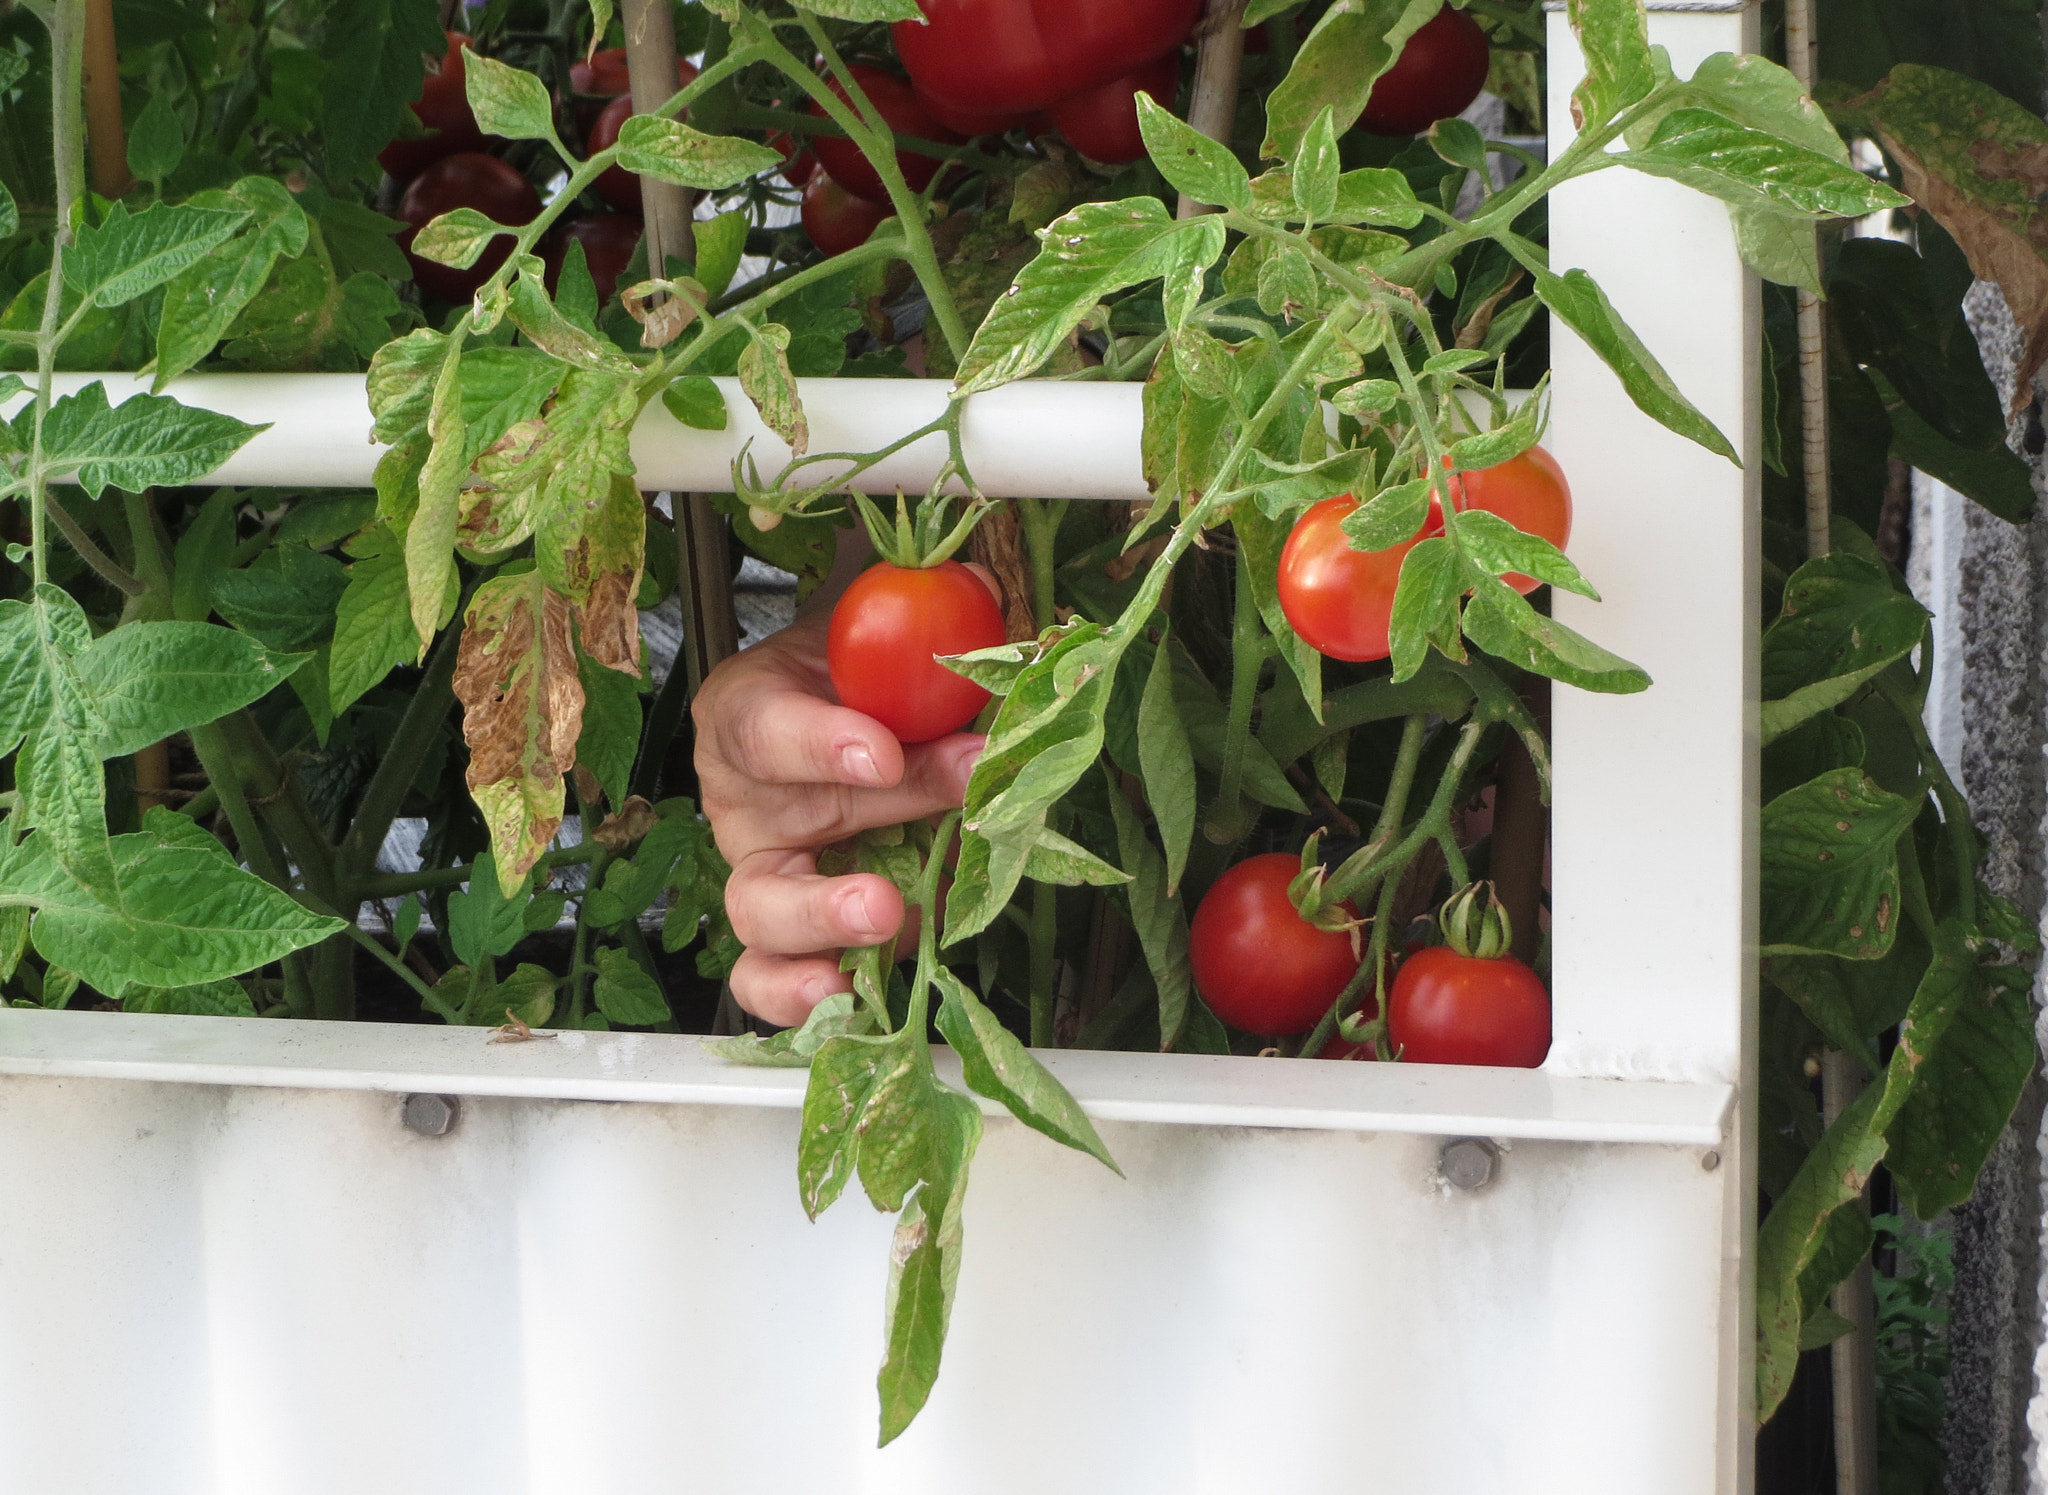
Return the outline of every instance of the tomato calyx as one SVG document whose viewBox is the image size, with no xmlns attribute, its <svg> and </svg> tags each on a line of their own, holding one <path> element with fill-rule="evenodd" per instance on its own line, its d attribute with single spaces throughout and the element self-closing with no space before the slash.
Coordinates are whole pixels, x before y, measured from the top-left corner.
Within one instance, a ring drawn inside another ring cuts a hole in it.
<svg viewBox="0 0 2048 1495">
<path fill-rule="evenodd" d="M 947 514 L 952 499 L 938 490 L 944 485 L 942 481 L 918 502 L 913 515 L 902 491 L 898 490 L 893 525 L 869 496 L 857 492 L 851 495 L 879 558 L 902 569 L 926 569 L 947 561 L 960 549 L 991 505 L 977 494 L 967 505 L 956 522 L 948 526 Z"/>
<path fill-rule="evenodd" d="M 1508 954 L 1512 944 L 1512 924 L 1505 909 L 1498 900 L 1493 882 L 1487 881 L 1468 885 L 1454 893 L 1442 906 L 1439 917 L 1447 948 L 1457 955 L 1483 960 L 1498 959 Z"/>
<path fill-rule="evenodd" d="M 1332 894 L 1328 872 L 1321 863 L 1319 852 L 1325 829 L 1317 828 L 1305 841 L 1301 854 L 1300 870 L 1287 886 L 1289 899 L 1302 919 L 1318 930 L 1345 933 L 1350 939 L 1354 954 L 1362 957 L 1361 932 L 1369 922 L 1346 899 Z"/>
</svg>

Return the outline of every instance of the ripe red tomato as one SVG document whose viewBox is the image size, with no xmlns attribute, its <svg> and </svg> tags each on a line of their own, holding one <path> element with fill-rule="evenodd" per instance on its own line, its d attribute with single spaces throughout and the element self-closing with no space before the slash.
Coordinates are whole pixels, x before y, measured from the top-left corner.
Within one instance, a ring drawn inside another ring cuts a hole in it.
<svg viewBox="0 0 2048 1495">
<path fill-rule="evenodd" d="M 443 57 L 434 62 L 424 82 L 421 97 L 409 106 L 422 126 L 435 133 L 425 137 L 392 141 L 378 154 L 379 165 L 396 181 L 407 182 L 435 161 L 456 152 L 477 149 L 485 142 L 466 97 L 464 54 L 474 43 L 466 34 L 446 31 L 448 46 Z"/>
<path fill-rule="evenodd" d="M 546 286 L 551 294 L 556 291 L 571 241 L 582 244 L 587 267 L 601 305 L 610 300 L 639 243 L 644 228 L 640 218 L 622 214 L 593 214 L 559 223 L 548 235 L 543 253 Z"/>
<path fill-rule="evenodd" d="M 615 165 L 606 169 L 593 184 L 596 191 L 606 203 L 618 212 L 637 215 L 643 210 L 639 176 Z M 586 158 L 616 144 L 623 123 L 633 112 L 631 94 L 621 94 L 613 99 L 599 115 L 588 138 Z"/>
<path fill-rule="evenodd" d="M 821 168 L 811 174 L 802 194 L 801 222 L 812 243 L 826 256 L 841 254 L 864 243 L 883 220 L 893 215 L 893 208 L 852 194 Z"/>
<path fill-rule="evenodd" d="M 1572 507 L 1569 486 L 1559 463 L 1540 445 L 1493 467 L 1463 474 L 1453 480 L 1454 503 L 1459 511 L 1482 510 L 1498 515 L 1525 532 L 1543 538 L 1562 551 L 1566 546 L 1571 531 Z M 1542 583 L 1516 572 L 1502 578 L 1525 595 Z"/>
<path fill-rule="evenodd" d="M 1470 15 L 1448 5 L 1411 36 L 1393 65 L 1374 83 L 1369 101 L 1360 119 L 1361 127 L 1374 134 L 1396 136 L 1423 133 L 1436 121 L 1461 114 L 1480 95 L 1490 67 L 1490 51 L 1485 32 Z"/>
<path fill-rule="evenodd" d="M 841 702 L 878 720 L 907 745 L 933 740 L 966 726 L 990 699 L 988 691 L 936 662 L 935 655 L 961 653 L 1002 644 L 1006 636 L 1002 611 L 983 580 L 961 563 L 949 560 L 930 567 L 906 568 L 879 561 L 855 579 L 835 606 L 828 630 L 828 670 Z"/>
<path fill-rule="evenodd" d="M 1147 154 L 1139 128 L 1135 97 L 1142 90 L 1165 108 L 1172 109 L 1180 82 L 1181 62 L 1178 50 L 1164 54 L 1129 74 L 1055 102 L 1046 113 L 1050 123 L 1086 158 L 1111 165 L 1137 160 Z"/>
<path fill-rule="evenodd" d="M 1300 870 L 1300 858 L 1284 852 L 1251 857 L 1228 869 L 1205 894 L 1190 925 L 1190 961 L 1195 984 L 1211 1008 L 1230 1025 L 1253 1033 L 1280 1036 L 1306 1032 L 1328 1010 L 1359 967 L 1347 933 L 1319 929 L 1304 920 L 1288 898 L 1288 887 Z"/>
<path fill-rule="evenodd" d="M 1035 110 L 1016 110 L 989 112 L 961 108 L 934 98 L 919 88 L 914 78 L 911 87 L 920 103 L 932 117 L 964 137 L 1002 134 L 1012 129 L 1032 124 L 1041 117 Z"/>
<path fill-rule="evenodd" d="M 848 70 L 888 125 L 899 133 L 942 143 L 954 143 L 963 138 L 930 113 L 909 84 L 877 68 L 856 63 Z M 852 141 L 842 136 L 814 136 L 810 145 L 824 169 L 854 194 L 878 202 L 887 201 L 887 191 L 878 173 Z M 899 151 L 895 161 L 912 191 L 922 191 L 942 164 L 936 158 Z M 815 117 L 826 117 L 823 107 L 813 101 L 809 111 Z M 829 85 L 843 100 L 845 92 L 834 79 Z"/>
<path fill-rule="evenodd" d="M 1424 526 L 1409 540 L 1377 552 L 1355 551 L 1339 526 L 1358 506 L 1355 497 L 1346 493 L 1317 503 L 1298 520 L 1284 547 L 1278 569 L 1278 596 L 1285 614 L 1299 636 L 1327 657 L 1359 663 L 1388 657 L 1390 650 L 1388 631 L 1401 567 L 1409 550 L 1424 537 L 1442 532 L 1441 515 L 1434 502 Z"/>
<path fill-rule="evenodd" d="M 898 22 L 891 28 L 899 58 L 927 96 L 951 107 L 977 113 L 1039 109 L 1067 95 L 1110 81 L 1181 45 L 1202 13 L 1201 0 L 958 0 L 918 0 L 926 22 Z"/>
<path fill-rule="evenodd" d="M 508 257 L 514 240 L 508 235 L 495 236 L 473 267 L 461 271 L 412 254 L 411 244 L 419 229 L 435 218 L 458 207 L 471 207 L 503 225 L 521 225 L 533 220 L 542 206 L 533 188 L 518 171 L 500 158 L 470 151 L 448 156 L 427 167 L 407 188 L 398 205 L 398 216 L 410 226 L 398 239 L 411 264 L 415 281 L 428 294 L 450 302 L 467 301 Z"/>
<path fill-rule="evenodd" d="M 1437 946 L 1418 951 L 1401 964 L 1389 997 L 1389 1036 L 1401 1057 L 1409 1062 L 1535 1068 L 1545 1059 L 1552 1039 L 1550 998 L 1538 976 L 1519 960 L 1507 955 L 1486 959 Z"/>
<path fill-rule="evenodd" d="M 784 180 L 794 187 L 803 187 L 818 168 L 817 158 L 807 147 L 800 149 L 790 135 L 778 131 L 767 136 L 765 143 L 783 157 L 784 164 L 781 170 Z"/>
</svg>

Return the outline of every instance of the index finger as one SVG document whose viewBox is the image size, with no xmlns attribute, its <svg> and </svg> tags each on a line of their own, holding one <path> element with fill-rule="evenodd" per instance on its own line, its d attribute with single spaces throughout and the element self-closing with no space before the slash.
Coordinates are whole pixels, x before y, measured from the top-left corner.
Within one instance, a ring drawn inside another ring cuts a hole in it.
<svg viewBox="0 0 2048 1495">
<path fill-rule="evenodd" d="M 697 724 L 721 760 L 737 773 L 754 782 L 786 785 L 827 783 L 870 788 L 890 787 L 901 781 L 904 765 L 902 749 L 894 735 L 872 718 L 850 708 L 827 702 L 806 690 L 762 682 L 722 700 L 708 703 Z"/>
</svg>

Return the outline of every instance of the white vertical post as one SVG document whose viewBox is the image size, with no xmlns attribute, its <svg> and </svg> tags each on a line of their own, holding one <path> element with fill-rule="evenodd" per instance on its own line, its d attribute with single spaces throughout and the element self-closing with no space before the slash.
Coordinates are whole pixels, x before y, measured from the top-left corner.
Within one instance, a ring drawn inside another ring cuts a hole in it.
<svg viewBox="0 0 2048 1495">
<path fill-rule="evenodd" d="M 1734 1081 L 1742 1093 L 1736 1132 L 1724 1160 L 1718 1491 L 1747 1490 L 1752 1479 L 1753 1313 L 1748 1247 L 1754 1231 L 1757 749 L 1760 296 L 1722 204 L 1670 182 L 1617 168 L 1566 185 L 1551 198 L 1550 239 L 1553 267 L 1587 269 L 1684 392 L 1744 456 L 1739 469 L 1643 416 L 1588 347 L 1553 321 L 1552 356 L 1557 392 L 1548 444 L 1570 476 L 1576 508 L 1571 554 L 1606 600 L 1554 597 L 1557 618 L 1648 670 L 1655 684 L 1641 696 L 1609 697 L 1561 687 L 1554 693 L 1553 970 L 1555 1037 L 1548 1068 L 1572 1075 Z M 1649 0 L 1650 37 L 1686 77 L 1710 54 L 1754 50 L 1758 33 L 1754 0 Z M 1584 65 L 1564 15 L 1550 15 L 1548 122 L 1553 156 L 1571 139 L 1570 96 Z"/>
</svg>

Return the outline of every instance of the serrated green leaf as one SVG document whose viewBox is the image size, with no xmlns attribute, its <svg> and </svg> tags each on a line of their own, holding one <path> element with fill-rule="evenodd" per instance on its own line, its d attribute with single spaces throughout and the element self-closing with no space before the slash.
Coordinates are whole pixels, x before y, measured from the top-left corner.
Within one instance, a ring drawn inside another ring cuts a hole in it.
<svg viewBox="0 0 2048 1495">
<path fill-rule="evenodd" d="M 959 1270 L 963 1208 L 970 1164 L 983 1131 L 980 1111 L 972 1101 L 934 1083 L 928 1086 L 931 1111 L 931 1137 L 923 1183 L 904 1209 L 892 1241 L 889 1284 L 885 1302 L 885 1355 L 876 1381 L 881 1408 L 879 1443 L 885 1446 L 900 1434 L 922 1408 L 937 1377 Z"/>
<path fill-rule="evenodd" d="M 1586 64 L 1586 75 L 1573 92 L 1571 109 L 1574 121 L 1581 130 L 1601 127 L 1628 106 L 1648 96 L 1658 84 L 1658 72 L 1647 38 L 1647 25 L 1643 0 L 1567 0 L 1566 11 Z"/>
<path fill-rule="evenodd" d="M 475 968 L 487 958 L 509 954 L 525 935 L 523 915 L 529 896 L 530 877 L 516 875 L 508 889 L 491 852 L 486 852 L 472 865 L 470 879 L 461 890 L 448 894 L 448 940 L 460 963 Z"/>
<path fill-rule="evenodd" d="M 1034 372 L 1108 294 L 1186 268 L 1205 268 L 1221 254 L 1226 233 L 1215 214 L 1176 222 L 1156 199 L 1139 198 L 1113 203 L 1085 203 L 1057 220 L 1041 233 L 1041 250 L 990 308 L 958 368 L 955 387 L 961 396 L 1003 384 Z"/>
<path fill-rule="evenodd" d="M 1680 109 L 1665 118 L 1647 143 L 1618 157 L 1620 163 L 1647 174 L 1670 178 L 1716 198 L 1743 206 L 1766 205 L 1778 211 L 1802 213 L 1814 219 L 1862 215 L 1906 205 L 1912 200 L 1840 161 L 1702 109 Z"/>
<path fill-rule="evenodd" d="M 1647 689 L 1652 682 L 1644 670 L 1604 649 L 1563 624 L 1536 611 L 1524 597 L 1492 575 L 1467 572 L 1475 591 L 1463 619 L 1464 634 L 1481 650 L 1517 666 L 1589 691 L 1618 694 L 1633 693 Z"/>
<path fill-rule="evenodd" d="M 252 215 L 245 232 L 180 272 L 167 286 L 157 336 L 157 359 L 153 391 L 160 393 L 168 382 L 204 359 L 225 336 L 240 314 L 266 285 L 279 258 L 301 254 L 310 242 L 309 221 L 285 185 L 268 177 L 248 177 L 226 191 L 199 193 L 194 200 L 202 205 L 245 209 Z"/>
<path fill-rule="evenodd" d="M 1504 518 L 1483 510 L 1458 513 L 1454 519 L 1459 540 L 1470 560 L 1494 576 L 1521 574 L 1598 601 L 1597 593 L 1568 558 L 1549 541 L 1520 530 Z"/>
<path fill-rule="evenodd" d="M 519 258 L 517 274 L 511 286 L 509 313 L 513 322 L 534 344 L 553 357 L 576 368 L 630 378 L 638 369 L 614 344 L 568 320 L 549 297 L 545 289 L 542 261 L 528 254 Z"/>
<path fill-rule="evenodd" d="M 1292 162 L 1308 129 L 1325 108 L 1331 111 L 1335 131 L 1341 134 L 1353 126 L 1368 103 L 1373 85 L 1401 53 L 1408 39 L 1442 9 L 1440 0 L 1337 0 L 1323 14 L 1298 50 L 1287 74 L 1273 90 L 1267 102 L 1267 131 L 1259 153 L 1267 157 Z"/>
<path fill-rule="evenodd" d="M 1250 210 L 1249 174 L 1227 146 L 1202 134 L 1141 90 L 1135 96 L 1139 128 L 1149 157 L 1171 186 L 1204 204 Z"/>
<path fill-rule="evenodd" d="M 782 157 L 770 147 L 736 136 L 707 134 L 679 122 L 648 114 L 633 114 L 622 123 L 619 138 L 619 165 L 629 172 L 692 188 L 714 190 L 729 187 L 780 165 Z"/>
<path fill-rule="evenodd" d="M 584 709 L 576 756 L 577 762 L 591 771 L 614 809 L 625 803 L 628 780 L 640 743 L 642 715 L 638 680 L 579 655 L 578 670 L 584 693 Z"/>
<path fill-rule="evenodd" d="M 593 985 L 593 996 L 598 1009 L 614 1024 L 649 1026 L 669 1020 L 671 1013 L 659 984 L 638 965 L 626 950 L 615 948 L 602 948 L 595 953 L 597 973 Z"/>
<path fill-rule="evenodd" d="M 494 238 L 506 233 L 507 229 L 474 208 L 463 206 L 441 214 L 422 227 L 414 238 L 412 250 L 422 257 L 454 268 L 465 269 L 473 265 Z"/>
<path fill-rule="evenodd" d="M 1063 886 L 1112 886 L 1128 881 L 1127 875 L 1069 838 L 1045 826 L 1041 826 L 1027 854 L 1024 874 L 1035 881 Z"/>
<path fill-rule="evenodd" d="M 115 203 L 98 225 L 81 225 L 75 243 L 62 259 L 66 283 L 80 295 L 103 307 L 119 306 L 167 282 L 231 237 L 249 218 L 248 210 L 157 204 L 131 215 L 122 203 Z"/>
<path fill-rule="evenodd" d="M 139 179 L 157 186 L 173 173 L 185 154 L 186 142 L 169 90 L 152 90 L 142 109 L 129 128 L 126 154 L 129 173 Z M 15 228 L 7 226 L 1 237 L 11 236 Z"/>
<path fill-rule="evenodd" d="M 497 135 L 512 139 L 549 139 L 553 138 L 552 102 L 546 85 L 537 77 L 471 49 L 463 53 L 465 94 L 479 129 L 486 135 Z"/>
<path fill-rule="evenodd" d="M 247 569 L 215 571 L 209 588 L 212 605 L 226 621 L 276 651 L 291 651 L 316 647 L 330 637 L 338 606 L 347 586 L 347 574 L 338 560 L 302 545 L 278 545 Z"/>
<path fill-rule="evenodd" d="M 201 623 L 134 621 L 108 632 L 76 658 L 78 676 L 106 728 L 96 747 L 103 758 L 131 753 L 195 726 L 204 725 L 257 700 L 291 675 L 309 656 L 275 654 L 249 635 Z"/>
<path fill-rule="evenodd" d="M 964 1076 L 971 1089 L 1002 1104 L 1020 1121 L 1065 1146 L 1089 1154 L 1121 1176 L 1121 1172 L 1090 1121 L 1073 1097 L 977 996 L 947 968 L 939 965 L 933 972 L 941 997 L 935 1023 L 961 1060 Z"/>
<path fill-rule="evenodd" d="M 1787 583 L 1781 615 L 1765 633 L 1762 658 L 1763 732 L 1766 743 L 1815 714 L 1848 699 L 1860 685 L 1919 645 L 1931 615 L 1910 596 L 1894 589 L 1883 567 L 1841 551 L 1807 562 Z"/>
<path fill-rule="evenodd" d="M 1470 584 L 1471 573 L 1444 537 L 1430 537 L 1417 542 L 1403 559 L 1389 623 L 1389 639 L 1394 680 L 1400 682 L 1415 676 L 1425 662 L 1431 642 L 1456 641 L 1458 599 Z"/>
<path fill-rule="evenodd" d="M 1294 198 L 1305 219 L 1317 223 L 1329 223 L 1336 212 L 1342 167 L 1332 122 L 1332 110 L 1326 106 L 1311 123 L 1292 162 L 1292 189 Z"/>
<path fill-rule="evenodd" d="M 103 382 L 96 379 L 77 392 L 54 401 L 43 425 L 43 448 L 52 471 L 67 474 L 95 499 L 110 485 L 135 493 L 152 486 L 179 486 L 203 478 L 267 426 L 251 426 L 226 415 L 186 406 L 169 397 L 134 393 L 118 407 L 109 407 Z M 29 435 L 23 422 L 33 420 L 33 406 L 18 414 L 13 425 L 18 441 Z"/>
<path fill-rule="evenodd" d="M 400 542 L 379 526 L 376 539 L 362 546 L 348 573 L 347 585 L 337 604 L 329 665 L 329 690 L 332 709 L 337 716 L 386 677 L 395 666 L 415 658 L 418 640 L 407 609 L 407 584 Z"/>
</svg>

